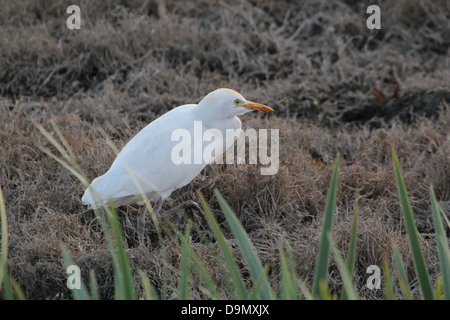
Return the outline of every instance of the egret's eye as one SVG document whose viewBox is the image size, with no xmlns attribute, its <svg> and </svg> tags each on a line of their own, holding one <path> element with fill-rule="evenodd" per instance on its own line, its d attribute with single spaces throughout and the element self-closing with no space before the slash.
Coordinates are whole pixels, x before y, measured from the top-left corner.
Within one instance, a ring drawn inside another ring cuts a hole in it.
<svg viewBox="0 0 450 320">
<path fill-rule="evenodd" d="M 236 99 L 234 102 L 235 105 L 238 105 L 242 102 L 238 99 Z"/>
</svg>

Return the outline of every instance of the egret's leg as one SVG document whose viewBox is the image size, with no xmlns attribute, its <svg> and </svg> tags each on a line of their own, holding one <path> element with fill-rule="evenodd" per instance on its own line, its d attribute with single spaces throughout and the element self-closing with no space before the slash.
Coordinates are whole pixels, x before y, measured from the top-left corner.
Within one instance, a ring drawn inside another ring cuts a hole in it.
<svg viewBox="0 0 450 320">
<path fill-rule="evenodd" d="M 158 215 L 160 211 L 165 200 L 164 198 L 161 198 L 158 203 L 155 209 L 154 210 L 154 214 L 157 215 Z"/>
<path fill-rule="evenodd" d="M 178 214 L 181 210 L 187 217 L 187 219 L 191 219 L 194 221 L 199 218 L 202 221 L 198 224 L 205 227 L 204 231 L 205 231 L 207 235 L 210 239 L 214 239 L 213 233 L 206 227 L 209 225 L 204 212 L 201 207 L 198 203 L 192 200 L 188 200 L 174 208 L 165 211 L 160 215 L 163 219 L 171 215 Z M 197 216 L 193 214 L 192 209 L 196 210 L 200 214 Z"/>
<path fill-rule="evenodd" d="M 146 211 L 143 211 L 139 216 L 137 221 L 138 223 L 138 230 L 139 234 L 143 235 L 144 231 L 145 223 L 145 217 Z M 163 198 L 159 200 L 157 206 L 153 209 L 155 215 L 158 215 L 160 211 L 165 200 Z"/>
<path fill-rule="evenodd" d="M 167 210 L 163 213 L 161 214 L 161 218 L 165 218 L 173 214 L 175 214 L 179 211 L 181 210 L 185 210 L 190 208 L 194 208 L 195 209 L 201 213 L 203 213 L 203 212 L 199 204 L 192 200 L 189 200 L 181 204 L 174 208 Z"/>
</svg>

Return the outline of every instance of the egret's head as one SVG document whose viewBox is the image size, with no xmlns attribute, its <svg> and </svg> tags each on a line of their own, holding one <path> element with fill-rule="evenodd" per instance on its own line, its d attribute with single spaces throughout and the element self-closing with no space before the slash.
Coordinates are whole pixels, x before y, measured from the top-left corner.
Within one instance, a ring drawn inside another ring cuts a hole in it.
<svg viewBox="0 0 450 320">
<path fill-rule="evenodd" d="M 221 116 L 222 118 L 229 117 L 234 117 L 238 115 L 242 115 L 248 112 L 255 110 L 270 112 L 274 111 L 273 109 L 267 106 L 254 102 L 246 100 L 242 95 L 235 91 L 230 89 L 222 88 L 214 91 L 205 96 L 199 104 L 199 106 L 204 106 L 206 110 L 214 112 Z"/>
</svg>

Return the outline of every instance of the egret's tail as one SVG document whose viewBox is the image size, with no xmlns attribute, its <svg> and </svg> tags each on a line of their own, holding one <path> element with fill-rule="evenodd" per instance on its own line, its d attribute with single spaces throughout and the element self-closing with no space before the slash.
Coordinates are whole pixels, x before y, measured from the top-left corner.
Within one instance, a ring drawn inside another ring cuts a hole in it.
<svg viewBox="0 0 450 320">
<path fill-rule="evenodd" d="M 125 183 L 120 183 L 121 177 L 111 176 L 106 174 L 93 180 L 90 186 L 86 190 L 81 200 L 84 205 L 88 205 L 93 209 L 97 209 L 106 204 L 114 203 L 115 208 L 116 207 L 129 204 L 136 202 L 143 202 L 143 197 L 145 197 L 151 202 L 159 201 L 161 198 L 165 199 L 170 196 L 173 189 L 171 189 L 164 191 L 155 191 L 148 188 L 142 194 L 137 187 L 133 185 L 133 181 L 127 178 Z"/>
<path fill-rule="evenodd" d="M 104 176 L 100 176 L 92 181 L 91 185 L 86 189 L 84 194 L 81 200 L 82 200 L 83 204 L 88 205 L 93 209 L 97 209 L 101 207 L 102 203 L 108 203 L 108 197 L 111 197 L 111 195 L 106 194 L 106 187 L 108 183 L 107 179 L 104 179 Z M 113 184 L 113 186 L 117 186 L 115 185 Z"/>
<path fill-rule="evenodd" d="M 84 205 L 89 205 L 89 207 L 93 209 L 97 209 L 101 207 L 102 206 L 100 201 L 96 198 L 91 190 L 92 187 L 90 186 L 85 192 L 81 200 Z"/>
</svg>

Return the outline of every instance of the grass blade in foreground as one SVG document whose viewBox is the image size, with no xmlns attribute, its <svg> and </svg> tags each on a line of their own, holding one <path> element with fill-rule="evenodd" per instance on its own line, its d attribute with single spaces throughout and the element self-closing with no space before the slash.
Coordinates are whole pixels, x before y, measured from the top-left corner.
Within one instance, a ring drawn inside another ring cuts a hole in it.
<svg viewBox="0 0 450 320">
<path fill-rule="evenodd" d="M 195 270 L 202 280 L 205 286 L 203 286 L 200 288 L 202 292 L 206 294 L 210 299 L 215 300 L 223 300 L 223 297 L 220 296 L 217 286 L 214 283 L 210 275 L 200 260 L 197 255 L 192 249 L 193 248 L 189 248 L 191 251 L 191 255 L 193 259 L 195 266 L 194 270 Z"/>
<path fill-rule="evenodd" d="M 92 270 L 90 270 L 89 276 L 90 292 L 91 290 L 90 295 L 93 301 L 94 300 L 100 300 L 100 296 L 98 287 L 98 283 L 96 279 L 95 272 Z"/>
<path fill-rule="evenodd" d="M 358 200 L 355 201 L 354 216 L 352 230 L 348 255 L 347 260 L 347 267 L 349 271 L 350 274 L 353 274 L 356 257 L 357 232 L 358 219 L 359 211 L 359 204 Z"/>
<path fill-rule="evenodd" d="M 254 282 L 252 290 L 249 295 L 249 300 L 256 300 L 257 298 L 260 294 L 260 289 L 264 282 L 267 278 L 268 266 L 266 265 L 263 270 L 263 272 L 260 276 L 258 280 Z"/>
<path fill-rule="evenodd" d="M 441 217 L 440 208 L 438 203 L 436 197 L 433 187 L 431 185 L 430 190 L 430 197 L 431 201 L 433 218 L 435 230 L 438 249 L 439 256 L 440 266 L 442 277 L 442 283 L 444 294 L 445 300 L 450 300 L 450 251 L 445 231 Z"/>
<path fill-rule="evenodd" d="M 24 292 L 23 291 L 20 287 L 18 283 L 16 282 L 14 278 L 10 278 L 11 284 L 14 290 L 15 294 L 17 300 L 27 300 L 27 299 Z"/>
<path fill-rule="evenodd" d="M 189 220 L 184 236 L 182 238 L 182 254 L 181 258 L 180 279 L 180 286 L 178 298 L 180 300 L 185 300 L 189 299 L 189 290 L 190 268 L 190 254 L 189 239 L 192 221 Z"/>
<path fill-rule="evenodd" d="M 281 244 L 279 248 L 280 256 L 281 278 L 281 291 L 280 295 L 281 299 L 286 300 L 298 300 L 298 294 L 296 286 L 297 282 L 295 271 L 293 267 L 294 266 L 290 254 L 289 255 L 289 259 L 287 259 L 284 250 Z"/>
<path fill-rule="evenodd" d="M 392 153 L 399 197 L 407 232 L 414 264 L 421 292 L 424 299 L 429 300 L 433 300 L 433 292 L 424 256 L 420 243 L 418 232 L 416 227 L 412 210 L 409 202 L 405 185 L 398 158 L 393 146 L 392 149 Z"/>
<path fill-rule="evenodd" d="M 113 233 L 113 244 L 110 244 L 111 248 L 110 249 L 113 256 L 114 268 L 115 272 L 116 290 L 117 298 L 121 300 L 134 300 L 135 298 L 134 283 L 129 260 L 125 250 L 125 245 L 123 240 L 120 226 L 115 208 L 111 207 L 108 216 Z"/>
<path fill-rule="evenodd" d="M 356 257 L 357 232 L 357 228 L 359 211 L 359 204 L 358 199 L 356 199 L 354 207 L 354 213 L 352 230 L 350 240 L 350 244 L 348 252 L 347 263 L 347 268 L 350 275 L 353 275 L 354 268 Z M 348 297 L 344 286 L 344 290 L 342 294 L 342 299 L 344 300 L 348 299 Z"/>
<path fill-rule="evenodd" d="M 404 268 L 404 263 L 401 257 L 401 255 L 395 243 L 393 246 L 393 251 L 397 269 L 399 280 L 400 286 L 402 290 L 404 298 L 407 300 L 412 300 L 413 298 L 410 290 L 409 285 L 408 279 Z"/>
<path fill-rule="evenodd" d="M 2 287 L 2 281 L 4 284 L 6 299 L 10 300 L 14 299 L 14 297 L 10 279 L 8 269 L 7 263 L 8 249 L 8 230 L 7 223 L 6 208 L 1 187 L 0 185 L 0 211 L 1 233 L 2 233 L 1 240 L 0 264 L 0 290 Z"/>
<path fill-rule="evenodd" d="M 81 281 L 79 289 L 75 288 L 71 289 L 72 294 L 74 299 L 77 300 L 90 300 L 90 297 L 87 289 L 82 281 L 80 280 Z M 67 251 L 63 246 L 61 249 L 63 258 L 65 265 L 66 268 L 75 264 Z"/>
<path fill-rule="evenodd" d="M 139 269 L 137 272 L 141 279 L 142 284 L 144 289 L 144 296 L 146 300 L 157 300 L 159 299 L 157 294 L 155 290 L 151 284 L 149 279 L 145 273 L 143 271 Z"/>
<path fill-rule="evenodd" d="M 229 290 L 232 295 L 232 299 L 246 299 L 247 295 L 246 287 L 244 283 L 239 269 L 234 259 L 231 251 L 226 242 L 225 236 L 221 230 L 220 227 L 211 211 L 202 194 L 199 192 L 199 197 L 209 225 L 214 234 L 219 247 L 221 251 L 231 276 L 232 284 L 234 288 L 229 288 Z"/>
<path fill-rule="evenodd" d="M 323 297 L 320 283 L 324 283 L 326 284 L 328 272 L 330 249 L 328 235 L 331 231 L 333 222 L 334 211 L 336 203 L 338 173 L 340 154 L 338 153 L 336 157 L 327 198 L 320 240 L 318 257 L 315 272 L 313 287 L 313 297 L 316 299 Z"/>
<path fill-rule="evenodd" d="M 256 284 L 261 276 L 264 272 L 261 262 L 249 238 L 242 225 L 232 210 L 221 195 L 216 188 L 215 192 L 214 192 L 218 200 L 219 204 L 234 235 L 238 243 L 244 258 L 248 266 L 254 284 Z M 262 282 L 259 292 L 259 298 L 267 300 L 269 299 L 273 299 L 272 292 L 267 277 L 264 276 Z"/>
<path fill-rule="evenodd" d="M 188 252 L 182 254 L 188 254 L 193 263 L 192 272 L 196 272 L 199 277 L 200 277 L 202 282 L 195 282 L 201 292 L 203 292 L 209 299 L 216 300 L 221 300 L 223 299 L 218 292 L 218 289 L 208 272 L 195 251 L 193 246 L 190 245 L 190 242 L 187 242 L 186 245 L 180 245 L 180 250 L 185 250 Z M 178 230 L 174 229 L 175 233 L 177 234 L 178 238 L 183 239 L 184 235 L 181 234 Z M 188 225 L 191 229 L 197 226 L 191 224 L 193 220 L 189 219 Z M 201 238 L 204 243 L 208 243 L 208 240 L 202 236 Z M 216 251 L 212 248 L 209 248 L 211 252 Z M 229 283 L 228 287 L 232 288 L 233 286 Z M 224 272 L 223 274 L 227 274 L 227 272 L 222 268 Z M 193 278 L 190 278 L 191 283 Z M 199 230 L 197 227 L 195 230 Z M 217 259 L 217 255 L 215 258 Z M 181 258 L 184 259 L 184 257 Z"/>
<path fill-rule="evenodd" d="M 384 296 L 384 300 L 393 300 L 394 298 L 394 288 L 392 278 L 391 269 L 388 261 L 385 256 L 383 260 L 383 273 L 384 275 L 383 280 L 384 284 L 383 286 Z"/>
<path fill-rule="evenodd" d="M 357 300 L 358 298 L 353 285 L 352 275 L 349 270 L 342 257 L 337 247 L 333 241 L 330 232 L 328 235 L 330 246 L 341 274 L 345 295 L 346 299 L 353 300 Z"/>
</svg>

